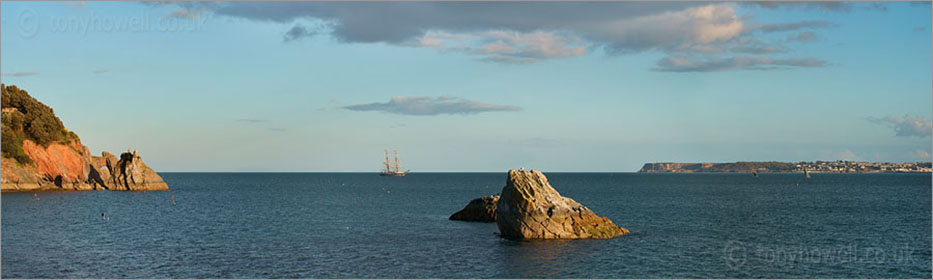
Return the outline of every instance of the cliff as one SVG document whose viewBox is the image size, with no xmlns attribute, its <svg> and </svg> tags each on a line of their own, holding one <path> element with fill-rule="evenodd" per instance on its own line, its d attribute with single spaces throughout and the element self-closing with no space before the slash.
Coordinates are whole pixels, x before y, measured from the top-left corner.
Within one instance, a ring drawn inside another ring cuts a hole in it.
<svg viewBox="0 0 933 280">
<path fill-rule="evenodd" d="M 0 85 L 2 92 L 2 149 L 2 169 L 0 169 L 0 192 L 31 191 L 96 190 L 124 190 L 128 191 L 169 190 L 168 186 L 157 173 L 144 164 L 136 152 L 124 152 L 119 159 L 104 151 L 100 157 L 90 155 L 87 147 L 82 144 L 78 136 L 64 127 L 51 108 L 29 96 L 27 92 L 14 86 Z"/>
<path fill-rule="evenodd" d="M 637 172 L 658 173 L 683 173 L 706 172 L 725 172 L 729 173 L 742 172 L 795 172 L 796 167 L 796 163 L 774 162 L 744 162 L 722 163 L 680 163 L 663 162 L 659 163 L 647 163 Z"/>
</svg>

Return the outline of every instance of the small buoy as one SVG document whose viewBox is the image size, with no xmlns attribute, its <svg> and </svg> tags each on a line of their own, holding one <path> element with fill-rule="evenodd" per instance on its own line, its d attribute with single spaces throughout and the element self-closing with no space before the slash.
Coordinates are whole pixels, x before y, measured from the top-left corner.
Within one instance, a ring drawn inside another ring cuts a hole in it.
<svg viewBox="0 0 933 280">
<path fill-rule="evenodd" d="M 346 230 L 349 230 L 350 228 L 351 227 L 346 227 Z"/>
<path fill-rule="evenodd" d="M 34 193 L 35 200 L 39 200 L 38 196 L 37 198 L 37 193 Z"/>
</svg>

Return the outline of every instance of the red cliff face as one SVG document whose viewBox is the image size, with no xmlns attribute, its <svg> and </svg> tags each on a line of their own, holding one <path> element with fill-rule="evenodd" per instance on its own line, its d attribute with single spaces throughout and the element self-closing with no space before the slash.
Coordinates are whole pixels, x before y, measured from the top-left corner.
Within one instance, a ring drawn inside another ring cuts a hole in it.
<svg viewBox="0 0 933 280">
<path fill-rule="evenodd" d="M 87 181 L 88 170 L 90 165 L 90 160 L 87 155 L 86 148 L 80 144 L 79 140 L 72 140 L 70 145 L 66 145 L 58 143 L 53 143 L 45 147 L 38 145 L 29 139 L 23 141 L 23 150 L 32 160 L 36 168 L 37 174 L 44 178 L 54 182 L 60 181 L 65 184 L 69 183 L 73 184 Z"/>
<path fill-rule="evenodd" d="M 45 146 L 39 145 L 27 138 L 23 143 L 23 152 L 32 160 L 31 164 L 21 164 L 12 159 L 2 158 L 2 170 L 0 170 L 0 186 L 3 192 L 12 191 L 61 190 L 85 190 L 102 189 L 104 186 L 88 182 L 88 173 L 94 168 L 91 164 L 91 158 L 86 147 L 82 145 L 78 139 L 71 140 L 68 144 L 52 143 Z"/>
</svg>

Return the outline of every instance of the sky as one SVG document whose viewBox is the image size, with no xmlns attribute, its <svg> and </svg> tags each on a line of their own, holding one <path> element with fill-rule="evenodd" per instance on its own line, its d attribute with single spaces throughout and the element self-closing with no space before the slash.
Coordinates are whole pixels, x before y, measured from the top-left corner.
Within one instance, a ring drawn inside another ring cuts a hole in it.
<svg viewBox="0 0 933 280">
<path fill-rule="evenodd" d="M 808 3 L 652 2 L 545 3 L 435 2 L 373 3 L 295 2 L 4 2 L 0 3 L 0 82 L 25 89 L 34 97 L 53 108 L 68 129 L 75 131 L 94 154 L 134 149 L 156 171 L 242 171 L 375 172 L 380 168 L 384 150 L 398 149 L 403 167 L 417 172 L 470 171 L 499 172 L 514 168 L 532 168 L 550 172 L 635 172 L 646 162 L 704 162 L 849 160 L 909 162 L 931 160 L 933 89 L 930 2 L 820 2 Z"/>
</svg>

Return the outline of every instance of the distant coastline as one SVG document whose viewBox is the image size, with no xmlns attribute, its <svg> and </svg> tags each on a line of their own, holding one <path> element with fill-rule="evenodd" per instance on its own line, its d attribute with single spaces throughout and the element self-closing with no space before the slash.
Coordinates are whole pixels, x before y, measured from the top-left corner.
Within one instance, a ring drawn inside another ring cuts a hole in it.
<svg viewBox="0 0 933 280">
<path fill-rule="evenodd" d="M 898 163 L 882 162 L 838 161 L 788 162 L 779 162 L 775 161 L 759 162 L 700 163 L 687 163 L 665 162 L 647 163 L 637 172 L 644 173 L 735 173 L 749 173 L 753 172 L 770 173 L 802 173 L 807 171 L 817 173 L 928 173 L 933 172 L 933 163 L 929 162 Z"/>
</svg>

